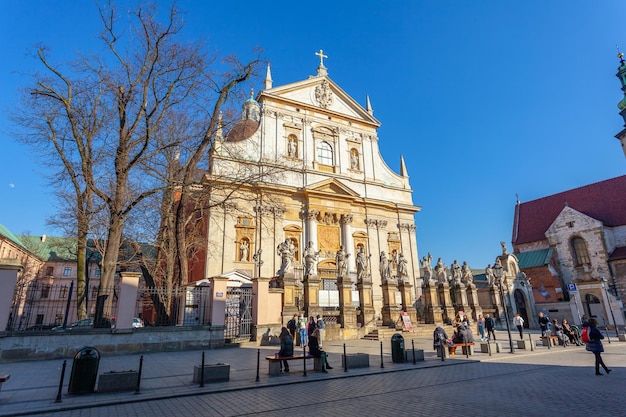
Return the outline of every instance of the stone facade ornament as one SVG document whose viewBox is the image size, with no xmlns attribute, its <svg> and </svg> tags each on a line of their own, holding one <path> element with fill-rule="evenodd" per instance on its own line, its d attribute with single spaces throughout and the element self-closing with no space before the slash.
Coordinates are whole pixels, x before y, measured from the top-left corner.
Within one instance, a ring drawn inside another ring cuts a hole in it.
<svg viewBox="0 0 626 417">
<path fill-rule="evenodd" d="M 315 99 L 319 106 L 323 108 L 327 108 L 331 106 L 334 100 L 332 90 L 331 92 L 330 86 L 327 80 L 323 80 L 322 83 L 315 88 Z"/>
<path fill-rule="evenodd" d="M 389 281 L 392 280 L 392 276 L 391 271 L 389 260 L 385 252 L 383 250 L 380 255 L 379 266 L 380 270 L 381 280 L 384 284 L 385 283 Z"/>
<path fill-rule="evenodd" d="M 466 261 L 464 261 L 462 266 L 461 269 L 461 273 L 462 277 L 461 278 L 462 282 L 466 284 L 466 285 L 473 284 L 473 274 L 470 267 L 468 265 Z"/>
<path fill-rule="evenodd" d="M 339 276 L 343 276 L 346 274 L 347 270 L 347 260 L 350 256 L 350 254 L 346 254 L 346 253 L 342 244 L 339 249 L 336 253 L 335 260 L 336 260 L 337 274 Z"/>
<path fill-rule="evenodd" d="M 436 263 L 435 270 L 435 275 L 437 278 L 437 282 L 440 284 L 447 283 L 448 279 L 447 278 L 446 267 L 441 258 L 438 258 L 437 265 Z"/>
<path fill-rule="evenodd" d="M 398 282 L 404 282 L 408 276 L 408 262 L 404 256 L 402 252 L 398 255 L 397 264 L 396 262 L 397 274 Z"/>
<path fill-rule="evenodd" d="M 430 283 L 435 281 L 435 278 L 433 274 L 433 269 L 431 265 L 432 261 L 432 256 L 429 252 L 428 255 L 423 257 L 421 261 L 421 265 L 423 278 L 425 284 L 430 284 Z"/>
<path fill-rule="evenodd" d="M 319 258 L 321 251 L 316 251 L 313 247 L 313 242 L 309 242 L 306 247 L 304 251 L 303 257 L 304 269 L 304 276 L 308 277 L 308 276 L 316 274 L 316 268 Z"/>
<path fill-rule="evenodd" d="M 284 242 L 280 243 L 277 247 L 277 252 L 281 259 L 281 266 L 277 274 L 278 276 L 283 277 L 286 272 L 291 272 L 292 263 L 294 258 L 295 251 L 295 247 L 290 239 L 286 239 Z"/>
<path fill-rule="evenodd" d="M 461 276 L 462 278 L 461 272 L 461 268 L 457 260 L 454 260 L 452 265 L 450 266 L 451 274 L 451 278 L 453 282 L 455 285 L 459 285 L 461 282 Z"/>
<path fill-rule="evenodd" d="M 356 258 L 357 278 L 357 282 L 361 282 L 368 279 L 368 265 L 369 259 L 372 255 L 366 256 L 363 246 L 361 246 L 358 253 Z"/>
<path fill-rule="evenodd" d="M 495 275 L 491 266 L 489 263 L 485 270 L 485 274 L 487 281 L 488 286 L 490 287 L 494 285 L 495 283 Z"/>
</svg>

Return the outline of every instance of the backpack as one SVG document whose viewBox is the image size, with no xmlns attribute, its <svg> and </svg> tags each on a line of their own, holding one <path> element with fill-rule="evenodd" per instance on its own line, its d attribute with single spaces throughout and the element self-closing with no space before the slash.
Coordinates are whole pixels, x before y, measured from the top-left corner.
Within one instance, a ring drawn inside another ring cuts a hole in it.
<svg viewBox="0 0 626 417">
<path fill-rule="evenodd" d="M 585 326 L 587 327 L 584 327 L 582 332 L 581 334 L 581 338 L 582 342 L 586 343 L 590 343 L 591 341 L 590 335 L 591 329 L 590 331 L 590 326 Z"/>
<path fill-rule="evenodd" d="M 317 324 L 318 328 L 322 330 L 325 329 L 326 325 L 324 321 L 320 318 L 317 322 Z"/>
</svg>

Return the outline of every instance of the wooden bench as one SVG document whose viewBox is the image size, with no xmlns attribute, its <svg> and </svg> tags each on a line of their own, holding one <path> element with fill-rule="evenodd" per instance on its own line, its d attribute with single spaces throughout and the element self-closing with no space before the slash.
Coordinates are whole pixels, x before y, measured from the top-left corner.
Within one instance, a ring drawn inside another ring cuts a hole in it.
<svg viewBox="0 0 626 417">
<path fill-rule="evenodd" d="M 282 360 L 291 361 L 299 360 L 302 361 L 308 359 L 314 359 L 314 370 L 321 370 L 321 363 L 320 358 L 308 354 L 305 356 L 301 356 L 303 355 L 285 357 L 267 356 L 266 359 L 268 362 L 268 374 L 272 376 L 280 375 L 281 363 Z"/>
<path fill-rule="evenodd" d="M 450 355 L 455 355 L 457 346 L 458 347 L 462 347 L 462 353 L 465 354 L 469 355 L 473 355 L 473 348 L 474 344 L 473 342 L 470 342 L 466 343 L 455 343 L 452 345 L 448 345 L 448 350 Z"/>
<path fill-rule="evenodd" d="M 4 375 L 0 375 L 0 391 L 2 387 L 2 385 L 3 383 L 10 379 L 10 375 L 8 374 Z"/>
</svg>

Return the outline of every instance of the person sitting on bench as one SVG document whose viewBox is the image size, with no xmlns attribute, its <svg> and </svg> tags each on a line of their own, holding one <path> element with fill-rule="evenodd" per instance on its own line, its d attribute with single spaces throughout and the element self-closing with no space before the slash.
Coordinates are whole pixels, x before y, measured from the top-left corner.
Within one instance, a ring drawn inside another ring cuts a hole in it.
<svg viewBox="0 0 626 417">
<path fill-rule="evenodd" d="M 293 356 L 294 351 L 293 340 L 289 331 L 286 327 L 282 327 L 280 337 L 279 335 L 280 342 L 280 346 L 279 357 L 289 357 Z M 280 369 L 282 373 L 282 371 L 289 372 L 289 365 L 287 360 L 282 360 Z"/>
<path fill-rule="evenodd" d="M 455 344 L 468 343 L 473 343 L 474 341 L 473 335 L 471 331 L 470 327 L 465 324 L 462 324 L 457 327 L 453 337 L 453 341 Z"/>
<path fill-rule="evenodd" d="M 309 335 L 308 345 L 309 351 L 311 355 L 317 358 L 322 358 L 323 362 L 322 363 L 322 372 L 327 372 L 326 369 L 333 369 L 328 362 L 328 356 L 325 351 L 321 350 L 319 346 L 319 329 L 315 329 L 312 334 Z"/>
</svg>

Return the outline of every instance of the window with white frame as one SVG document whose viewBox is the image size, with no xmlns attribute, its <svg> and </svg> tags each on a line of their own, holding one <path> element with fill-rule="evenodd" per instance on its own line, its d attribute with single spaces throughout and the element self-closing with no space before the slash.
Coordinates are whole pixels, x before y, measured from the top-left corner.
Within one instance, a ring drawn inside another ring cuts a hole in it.
<svg viewBox="0 0 626 417">
<path fill-rule="evenodd" d="M 64 270 L 63 275 L 64 277 L 68 277 L 71 276 L 72 270 L 72 268 L 70 267 L 65 267 Z"/>
<path fill-rule="evenodd" d="M 326 141 L 323 141 L 319 143 L 317 150 L 318 161 L 320 164 L 332 166 L 334 161 L 333 150 L 332 146 Z"/>
</svg>

